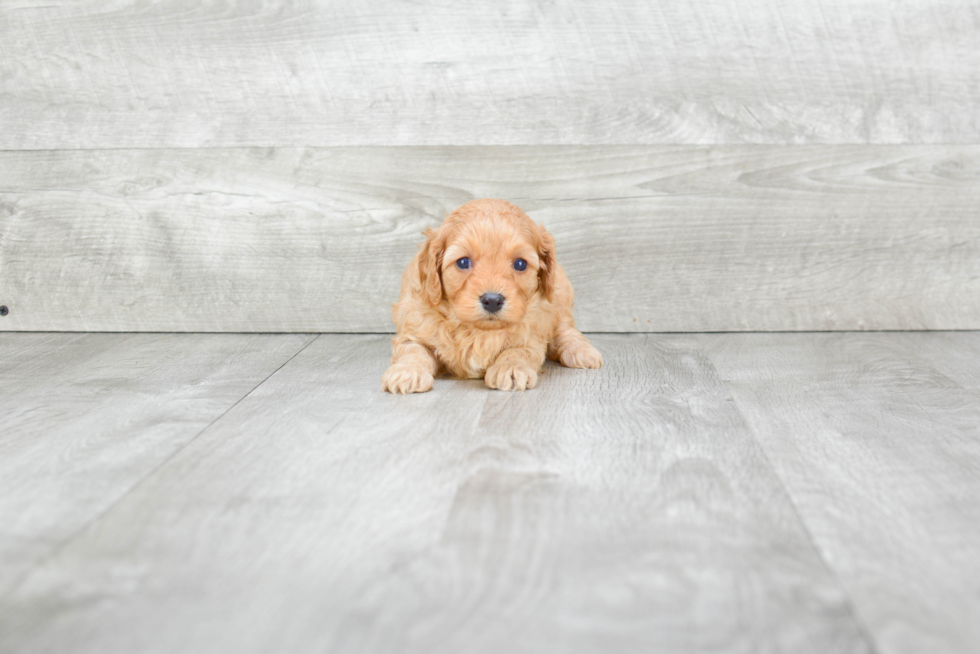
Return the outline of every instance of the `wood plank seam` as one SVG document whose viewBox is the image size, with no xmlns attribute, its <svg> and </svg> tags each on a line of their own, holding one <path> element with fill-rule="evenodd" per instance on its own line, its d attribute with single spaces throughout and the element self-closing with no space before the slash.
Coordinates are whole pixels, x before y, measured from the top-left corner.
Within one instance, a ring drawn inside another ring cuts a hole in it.
<svg viewBox="0 0 980 654">
<path fill-rule="evenodd" d="M 166 467 L 169 462 L 198 439 L 221 419 L 259 388 L 321 336 L 317 335 L 308 340 L 304 345 L 255 386 L 233 403 L 183 444 L 170 453 L 155 466 L 116 498 L 113 502 L 74 531 L 22 573 L 18 579 L 10 585 L 0 597 L 0 602 L 9 597 L 29 579 L 35 570 L 55 558 L 81 536 L 106 517 L 131 494 Z"/>
<path fill-rule="evenodd" d="M 856 626 L 862 638 L 867 645 L 871 654 L 881 654 L 877 644 L 870 630 L 856 607 L 853 597 L 844 583 L 838 571 L 832 566 L 827 558 L 825 549 L 815 537 L 813 531 L 807 523 L 797 503 L 779 470 L 774 466 L 769 453 L 733 393 L 727 381 L 718 373 L 718 377 L 729 393 L 732 406 L 741 418 L 745 426 L 771 473 L 779 482 L 787 502 L 826 572 L 834 581 L 837 587 L 846 599 L 846 605 L 849 616 Z"/>
</svg>

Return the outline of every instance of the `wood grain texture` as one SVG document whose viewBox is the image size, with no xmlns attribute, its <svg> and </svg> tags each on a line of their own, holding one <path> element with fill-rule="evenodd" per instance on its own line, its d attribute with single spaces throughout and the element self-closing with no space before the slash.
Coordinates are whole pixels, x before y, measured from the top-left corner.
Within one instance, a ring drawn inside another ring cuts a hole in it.
<svg viewBox="0 0 980 654">
<path fill-rule="evenodd" d="M 132 490 L 147 476 L 315 337 L 303 335 L 222 335 L 4 334 L 0 336 L 0 582 L 0 597 L 15 587 L 33 567 L 49 557 Z"/>
<path fill-rule="evenodd" d="M 980 648 L 980 503 L 980 392 L 976 370 L 980 370 L 980 333 L 923 333 L 919 334 L 752 335 L 704 337 L 700 339 L 784 484 L 820 550 L 852 597 L 856 614 L 876 643 L 878 651 L 892 653 L 945 652 L 972 653 Z"/>
<path fill-rule="evenodd" d="M 413 255 L 424 227 L 439 224 L 445 212 L 475 197 L 504 197 L 518 204 L 555 233 L 559 258 L 576 288 L 578 326 L 587 331 L 661 331 L 963 329 L 980 328 L 980 146 L 744 146 L 320 148 L 0 152 L 0 303 L 11 308 L 0 330 L 387 332 L 393 329 L 389 304 L 397 299 L 400 274 Z"/>
<path fill-rule="evenodd" d="M 514 0 L 480 4 L 386 0 L 367 4 L 326 2 L 154 2 L 83 0 L 69 3 L 23 1 L 0 6 L 0 149 L 114 148 L 127 147 L 707 143 L 977 143 L 980 136 L 980 10 L 972 1 L 799 0 L 777 3 L 723 0 L 677 3 L 619 0 L 600 4 Z"/>
<path fill-rule="evenodd" d="M 538 388 L 519 395 L 488 391 L 480 381 L 437 380 L 433 392 L 408 398 L 382 394 L 379 387 L 390 344 L 384 336 L 322 335 L 33 574 L 0 604 L 0 651 L 145 652 L 195 651 L 466 652 L 869 652 L 845 596 L 815 551 L 782 487 L 695 339 L 601 334 L 594 339 L 608 363 L 601 371 L 573 371 L 549 365 Z"/>
</svg>

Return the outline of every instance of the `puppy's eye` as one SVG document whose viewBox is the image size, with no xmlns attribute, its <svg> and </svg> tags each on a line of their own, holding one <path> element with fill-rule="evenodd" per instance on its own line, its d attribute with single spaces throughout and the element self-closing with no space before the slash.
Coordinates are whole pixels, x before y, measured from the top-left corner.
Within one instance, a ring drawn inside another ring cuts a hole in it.
<svg viewBox="0 0 980 654">
<path fill-rule="evenodd" d="M 514 261 L 513 266 L 515 270 L 520 271 L 524 271 L 527 267 L 527 262 L 523 259 L 519 258 Z"/>
<path fill-rule="evenodd" d="M 468 257 L 464 257 L 456 260 L 456 265 L 458 269 L 463 270 L 469 269 L 471 266 L 471 262 Z"/>
</svg>

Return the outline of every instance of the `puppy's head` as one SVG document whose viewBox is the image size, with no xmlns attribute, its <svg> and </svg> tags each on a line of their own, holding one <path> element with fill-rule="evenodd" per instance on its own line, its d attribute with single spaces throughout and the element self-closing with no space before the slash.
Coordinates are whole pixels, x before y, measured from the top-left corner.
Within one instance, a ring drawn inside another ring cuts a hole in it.
<svg viewBox="0 0 980 654">
<path fill-rule="evenodd" d="M 470 202 L 451 212 L 439 229 L 426 231 L 427 238 L 419 257 L 419 269 L 422 294 L 433 306 L 447 300 L 457 319 L 483 329 L 497 329 L 521 322 L 524 318 L 530 301 L 537 294 L 550 302 L 554 298 L 555 244 L 550 234 L 534 222 L 519 208 L 505 201 L 484 199 Z"/>
</svg>

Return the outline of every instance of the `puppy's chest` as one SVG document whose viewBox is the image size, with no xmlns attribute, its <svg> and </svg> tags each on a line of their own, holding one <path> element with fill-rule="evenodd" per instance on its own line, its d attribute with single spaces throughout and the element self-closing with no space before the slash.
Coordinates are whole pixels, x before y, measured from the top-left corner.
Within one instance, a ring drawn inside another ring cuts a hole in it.
<svg viewBox="0 0 980 654">
<path fill-rule="evenodd" d="M 503 330 L 491 331 L 470 330 L 454 334 L 447 334 L 436 351 L 437 357 L 454 376 L 466 378 L 479 378 L 493 364 L 500 352 L 509 347 L 513 347 L 513 335 Z"/>
</svg>

